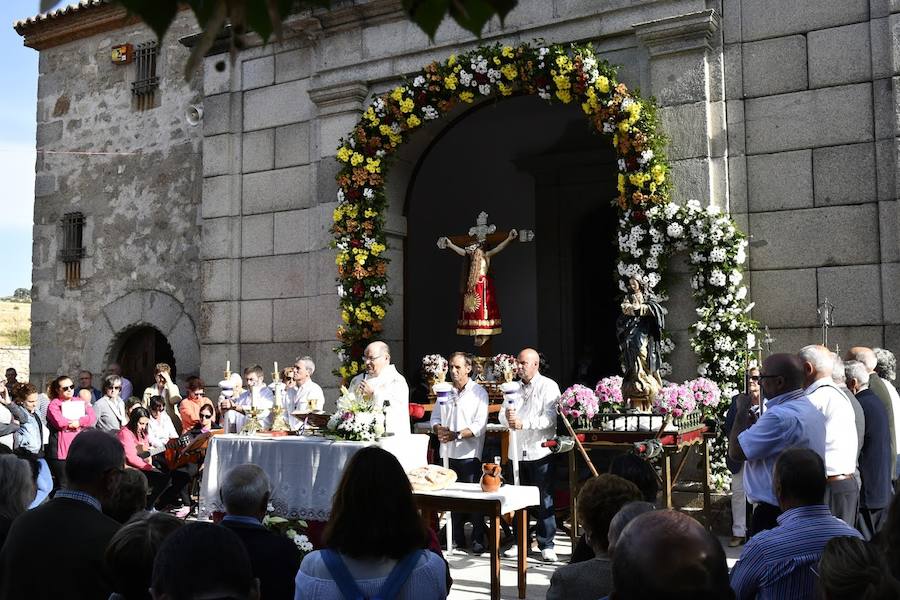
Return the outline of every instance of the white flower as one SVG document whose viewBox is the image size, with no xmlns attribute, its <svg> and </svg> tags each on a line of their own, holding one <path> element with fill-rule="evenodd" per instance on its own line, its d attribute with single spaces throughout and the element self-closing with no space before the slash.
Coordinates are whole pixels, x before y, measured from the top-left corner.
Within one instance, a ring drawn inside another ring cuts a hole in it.
<svg viewBox="0 0 900 600">
<path fill-rule="evenodd" d="M 756 339 L 755 335 L 751 332 L 747 334 L 747 347 L 750 348 L 754 348 L 756 345 Z"/>
<path fill-rule="evenodd" d="M 487 84 L 483 84 L 478 86 L 479 92 L 483 95 L 490 95 L 491 91 L 491 86 Z"/>
<path fill-rule="evenodd" d="M 491 82 L 493 83 L 497 81 L 501 78 L 501 73 L 498 71 L 494 69 L 490 69 L 487 71 L 487 75 Z"/>
<path fill-rule="evenodd" d="M 661 278 L 659 274 L 655 272 L 650 272 L 646 277 L 648 287 L 653 288 L 660 282 Z"/>
<path fill-rule="evenodd" d="M 688 201 L 686 206 L 689 211 L 699 211 L 702 209 L 701 204 L 697 199 L 693 199 Z"/>
<path fill-rule="evenodd" d="M 710 204 L 707 208 L 706 210 L 707 214 L 711 215 L 712 216 L 718 215 L 720 213 L 720 209 L 717 205 Z"/>
<path fill-rule="evenodd" d="M 676 239 L 682 236 L 684 231 L 683 227 L 678 223 L 670 223 L 667 228 L 667 234 L 671 237 Z"/>
<path fill-rule="evenodd" d="M 426 120 L 433 120 L 438 118 L 439 114 L 437 110 L 432 106 L 428 105 L 422 109 L 423 115 Z"/>
<path fill-rule="evenodd" d="M 645 262 L 646 266 L 651 269 L 655 269 L 659 268 L 659 264 L 657 259 L 654 257 L 648 257 Z"/>
<path fill-rule="evenodd" d="M 669 220 L 673 219 L 677 214 L 679 210 L 679 206 L 674 203 L 668 202 L 664 208 L 664 214 L 666 219 Z"/>
<path fill-rule="evenodd" d="M 659 367 L 659 371 L 660 375 L 664 377 L 669 375 L 672 371 L 672 367 L 670 363 L 663 361 Z"/>
<path fill-rule="evenodd" d="M 634 245 L 631 249 L 631 254 L 635 257 L 639 257 L 643 255 L 643 249 L 639 247 L 635 246 Z"/>
<path fill-rule="evenodd" d="M 610 121 L 606 121 L 604 122 L 603 123 L 603 132 L 606 133 L 612 133 L 615 131 L 616 127 L 614 122 Z"/>
<path fill-rule="evenodd" d="M 374 190 L 371 188 L 368 187 L 364 188 L 363 193 L 364 198 L 370 200 L 374 198 Z"/>
<path fill-rule="evenodd" d="M 472 80 L 472 75 L 466 71 L 460 71 L 459 75 L 459 79 L 460 83 L 464 86 L 469 86 Z"/>
<path fill-rule="evenodd" d="M 722 271 L 718 269 L 714 269 L 710 275 L 709 280 L 710 284 L 719 287 L 725 287 L 727 279 L 725 275 Z"/>
<path fill-rule="evenodd" d="M 715 247 L 709 254 L 709 258 L 710 262 L 714 262 L 719 263 L 724 262 L 727 256 L 725 249 L 721 247 Z"/>
<path fill-rule="evenodd" d="M 546 47 L 542 47 L 538 49 L 538 55 L 540 59 L 542 59 L 549 53 L 549 49 Z"/>
<path fill-rule="evenodd" d="M 386 152 L 382 149 L 380 149 L 376 151 L 376 156 L 380 158 L 381 157 L 385 156 Z"/>
<path fill-rule="evenodd" d="M 538 88 L 538 96 L 544 100 L 549 100 L 551 99 L 551 95 L 546 87 L 542 87 L 544 88 Z"/>
<path fill-rule="evenodd" d="M 737 264 L 743 264 L 746 260 L 746 254 L 743 246 L 739 246 L 735 256 L 735 260 Z"/>
<path fill-rule="evenodd" d="M 747 293 L 747 289 L 745 286 L 741 286 L 737 291 L 735 294 L 735 299 L 738 300 L 742 300 L 746 297 Z"/>
<path fill-rule="evenodd" d="M 626 167 L 625 160 L 620 158 L 617 162 L 619 171 L 624 172 L 626 171 Z"/>
<path fill-rule="evenodd" d="M 642 150 L 640 157 L 638 158 L 638 162 L 643 165 L 650 161 L 654 156 L 652 149 L 648 149 L 643 151 Z"/>
<path fill-rule="evenodd" d="M 707 363 L 702 363 L 697 366 L 697 373 L 701 376 L 705 376 L 708 374 L 708 370 L 709 364 Z"/>
<path fill-rule="evenodd" d="M 634 104 L 634 100 L 629 97 L 627 97 L 621 101 L 621 109 L 623 112 L 628 110 L 627 109 L 633 104 Z"/>
<path fill-rule="evenodd" d="M 344 201 L 345 197 L 344 193 L 342 189 L 338 189 L 337 194 L 337 199 L 339 203 L 345 202 Z"/>
<path fill-rule="evenodd" d="M 651 256 L 656 257 L 663 253 L 663 248 L 662 244 L 655 243 L 650 246 L 650 252 Z"/>
<path fill-rule="evenodd" d="M 737 270 L 733 270 L 729 277 L 729 282 L 733 285 L 737 285 L 741 283 L 743 276 L 741 272 Z"/>
<path fill-rule="evenodd" d="M 413 81 L 413 86 L 416 87 L 420 87 L 425 84 L 426 79 L 421 75 L 416 77 Z"/>
</svg>

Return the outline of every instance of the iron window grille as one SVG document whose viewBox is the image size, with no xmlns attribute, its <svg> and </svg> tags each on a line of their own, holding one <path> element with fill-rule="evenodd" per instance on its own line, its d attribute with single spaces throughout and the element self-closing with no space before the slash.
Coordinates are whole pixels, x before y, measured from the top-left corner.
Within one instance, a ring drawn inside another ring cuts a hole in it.
<svg viewBox="0 0 900 600">
<path fill-rule="evenodd" d="M 81 277 L 81 259 L 86 255 L 83 238 L 85 218 L 81 212 L 65 213 L 62 218 L 63 242 L 60 252 L 60 258 L 64 265 L 65 271 L 66 286 L 72 288 L 80 286 Z"/>
<path fill-rule="evenodd" d="M 136 78 L 132 85 L 132 94 L 135 100 L 137 110 L 146 110 L 154 107 L 155 93 L 159 86 L 159 79 L 157 75 L 158 44 L 155 40 L 137 45 L 135 52 Z"/>
</svg>

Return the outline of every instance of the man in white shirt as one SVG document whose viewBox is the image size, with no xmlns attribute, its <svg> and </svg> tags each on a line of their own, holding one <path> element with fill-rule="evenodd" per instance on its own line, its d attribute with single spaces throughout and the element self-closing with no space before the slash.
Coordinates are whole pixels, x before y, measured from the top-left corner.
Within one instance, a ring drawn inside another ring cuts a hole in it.
<svg viewBox="0 0 900 600">
<path fill-rule="evenodd" d="M 540 491 L 541 503 L 535 513 L 537 523 L 536 536 L 543 560 L 549 562 L 558 561 L 553 545 L 556 528 L 552 493 L 553 489 L 552 455 L 550 449 L 542 447 L 542 443 L 555 436 L 556 426 L 557 406 L 561 394 L 557 383 L 539 373 L 540 357 L 534 349 L 526 348 L 518 354 L 520 389 L 516 396 L 514 407 L 500 412 L 500 423 L 516 431 L 517 439 L 520 479 L 520 484 L 537 486 Z M 504 552 L 507 557 L 516 556 L 516 545 Z"/>
<path fill-rule="evenodd" d="M 409 404 L 409 388 L 405 379 L 390 362 L 390 351 L 387 344 L 380 341 L 369 343 L 364 352 L 363 358 L 366 370 L 352 379 L 349 389 L 355 393 L 372 396 L 376 409 L 380 409 L 389 401 L 385 422 L 386 432 L 398 435 L 410 435 Z"/>
<path fill-rule="evenodd" d="M 856 522 L 859 498 L 859 487 L 854 476 L 857 464 L 858 440 L 854 410 L 850 402 L 841 390 L 833 383 L 832 374 L 834 362 L 830 352 L 825 346 L 809 345 L 800 350 L 799 357 L 804 364 L 806 395 L 812 403 L 825 418 L 825 462 L 827 481 L 825 501 L 833 515 L 853 527 Z"/>
<path fill-rule="evenodd" d="M 484 388 L 470 379 L 473 363 L 471 356 L 462 352 L 454 352 L 448 360 L 449 370 L 453 386 L 446 406 L 442 409 L 437 404 L 431 414 L 430 425 L 441 443 L 440 456 L 449 456 L 449 466 L 456 473 L 458 482 L 471 483 L 479 481 L 481 474 L 481 459 L 488 414 L 488 394 Z M 473 525 L 471 546 L 473 554 L 480 555 L 485 551 L 484 537 L 485 529 L 483 515 L 453 513 L 452 518 L 454 544 L 459 548 L 465 548 L 464 523 L 471 518 Z"/>
<path fill-rule="evenodd" d="M 272 391 L 266 386 L 262 367 L 257 365 L 247 368 L 243 371 L 246 390 L 235 400 L 225 399 L 220 399 L 219 408 L 225 413 L 224 426 L 226 433 L 240 433 L 246 422 L 246 411 L 253 405 L 261 411 L 258 416 L 263 429 L 270 429 L 272 422 L 271 410 L 274 404 L 274 396 Z"/>
<path fill-rule="evenodd" d="M 291 414 L 296 411 L 303 413 L 307 413 L 313 410 L 320 411 L 324 409 L 324 394 L 322 388 L 310 378 L 315 370 L 315 364 L 310 356 L 301 356 L 295 360 L 293 368 L 293 377 L 294 387 L 286 390 L 286 411 L 288 415 L 289 425 L 292 430 L 298 429 L 303 423 L 303 419 L 296 417 Z"/>
</svg>

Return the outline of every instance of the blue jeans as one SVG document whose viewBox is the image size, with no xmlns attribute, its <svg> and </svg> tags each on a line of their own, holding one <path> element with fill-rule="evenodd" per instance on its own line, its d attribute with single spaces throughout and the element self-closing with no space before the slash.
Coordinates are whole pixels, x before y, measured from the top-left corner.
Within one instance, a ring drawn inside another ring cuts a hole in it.
<svg viewBox="0 0 900 600">
<path fill-rule="evenodd" d="M 529 509 L 529 513 L 536 519 L 536 535 L 538 546 L 541 550 L 554 548 L 554 538 L 556 531 L 556 527 L 553 498 L 554 471 L 552 462 L 553 454 L 534 461 L 519 461 L 520 483 L 524 485 L 530 485 L 539 487 L 540 503 L 536 509 Z"/>
<path fill-rule="evenodd" d="M 452 531 L 454 541 L 458 548 L 466 548 L 464 528 L 465 522 L 469 520 L 473 523 L 472 542 L 485 546 L 485 526 L 483 514 L 452 512 Z M 479 483 L 482 472 L 482 464 L 479 458 L 457 459 L 450 458 L 449 466 L 457 475 L 457 481 L 464 483 Z"/>
</svg>

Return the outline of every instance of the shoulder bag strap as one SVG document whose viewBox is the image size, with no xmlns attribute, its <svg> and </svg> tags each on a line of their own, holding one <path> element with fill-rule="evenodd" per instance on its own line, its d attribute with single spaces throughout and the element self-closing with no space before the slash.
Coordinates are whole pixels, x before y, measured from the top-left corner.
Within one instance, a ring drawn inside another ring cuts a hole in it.
<svg viewBox="0 0 900 600">
<path fill-rule="evenodd" d="M 404 557 L 393 569 L 388 576 L 377 595 L 373 600 L 394 600 L 409 578 L 418 561 L 422 554 L 423 550 L 416 550 Z"/>
<path fill-rule="evenodd" d="M 365 597 L 359 589 L 345 564 L 337 552 L 329 549 L 322 549 L 321 555 L 326 566 L 333 579 L 345 600 L 365 600 Z"/>
</svg>

